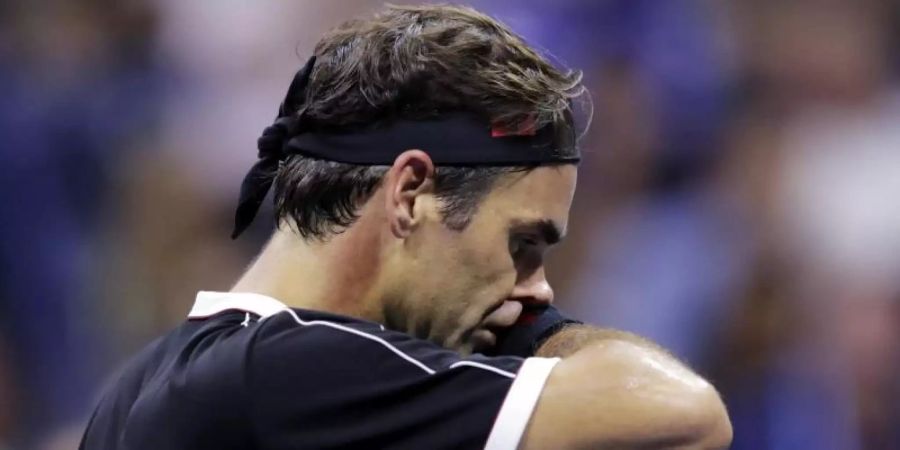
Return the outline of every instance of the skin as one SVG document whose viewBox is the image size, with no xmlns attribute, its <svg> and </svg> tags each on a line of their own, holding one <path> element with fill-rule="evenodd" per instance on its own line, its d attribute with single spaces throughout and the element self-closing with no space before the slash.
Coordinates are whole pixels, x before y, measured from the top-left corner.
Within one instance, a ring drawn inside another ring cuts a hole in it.
<svg viewBox="0 0 900 450">
<path fill-rule="evenodd" d="M 495 331 L 514 324 L 525 306 L 553 302 L 553 291 L 545 278 L 544 255 L 565 233 L 577 176 L 575 165 L 539 167 L 531 171 L 504 175 L 483 200 L 468 226 L 462 231 L 449 230 L 441 221 L 440 202 L 434 193 L 434 165 L 426 152 L 411 149 L 398 156 L 379 188 L 360 210 L 358 220 L 346 230 L 323 241 L 304 241 L 284 223 L 232 291 L 266 294 L 294 307 L 323 310 L 374 321 L 466 354 L 483 350 L 495 344 Z M 523 449 L 726 449 L 733 435 L 725 408 L 715 388 L 656 345 L 627 332 L 574 325 L 554 335 L 538 349 L 537 356 L 562 358 L 549 375 L 519 446 Z"/>
</svg>

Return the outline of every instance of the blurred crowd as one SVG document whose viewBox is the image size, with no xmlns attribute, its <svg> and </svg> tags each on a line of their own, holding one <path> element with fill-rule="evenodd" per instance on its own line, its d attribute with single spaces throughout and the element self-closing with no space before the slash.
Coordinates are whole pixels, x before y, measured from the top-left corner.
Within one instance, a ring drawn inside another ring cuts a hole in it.
<svg viewBox="0 0 900 450">
<path fill-rule="evenodd" d="M 726 399 L 735 429 L 734 449 L 900 449 L 900 134 L 900 2 L 891 0 L 473 0 L 469 4 L 499 17 L 561 64 L 583 69 L 593 108 L 592 126 L 583 139 L 584 157 L 567 242 L 552 255 L 549 269 L 560 307 L 589 322 L 628 330 L 653 338 L 713 381 Z M 227 238 L 241 177 L 255 158 L 255 138 L 272 119 L 289 80 L 322 32 L 343 20 L 379 9 L 380 0 L 326 1 L 35 0 L 0 2 L 0 253 L 0 449 L 73 449 L 102 382 L 127 356 L 184 318 L 197 289 L 226 290 L 262 243 L 272 223 L 258 223 L 244 239 Z"/>
</svg>

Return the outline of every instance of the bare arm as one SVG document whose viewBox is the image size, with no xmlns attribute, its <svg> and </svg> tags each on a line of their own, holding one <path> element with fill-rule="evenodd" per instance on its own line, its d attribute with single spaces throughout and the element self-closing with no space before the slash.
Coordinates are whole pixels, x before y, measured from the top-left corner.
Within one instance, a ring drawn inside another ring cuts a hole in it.
<svg viewBox="0 0 900 450">
<path fill-rule="evenodd" d="M 724 405 L 713 387 L 655 344 L 630 333 L 575 324 L 549 338 L 537 352 L 537 356 L 563 358 L 550 374 L 520 445 L 524 449 L 569 448 L 634 449 L 726 449 L 731 440 L 732 430 Z"/>
</svg>

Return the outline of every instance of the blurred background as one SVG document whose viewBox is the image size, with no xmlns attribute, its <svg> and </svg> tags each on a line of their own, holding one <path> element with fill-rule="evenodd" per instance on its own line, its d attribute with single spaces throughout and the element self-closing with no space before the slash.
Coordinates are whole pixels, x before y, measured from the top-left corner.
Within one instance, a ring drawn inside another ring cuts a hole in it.
<svg viewBox="0 0 900 450">
<path fill-rule="evenodd" d="M 900 2 L 884 0 L 476 0 L 468 3 L 500 18 L 562 64 L 583 69 L 595 109 L 593 126 L 584 140 L 584 159 L 567 243 L 553 254 L 550 268 L 560 306 L 589 322 L 631 330 L 656 340 L 713 381 L 725 397 L 735 429 L 734 449 L 900 449 L 900 114 Z M 381 1 L 93 0 L 0 1 L 0 424 L 0 449 L 74 449 L 101 384 L 126 357 L 185 318 L 197 289 L 227 290 L 269 232 L 264 220 L 237 242 L 228 237 L 241 177 L 255 159 L 255 139 L 274 116 L 287 84 L 322 32 L 345 19 L 379 9 Z"/>
</svg>

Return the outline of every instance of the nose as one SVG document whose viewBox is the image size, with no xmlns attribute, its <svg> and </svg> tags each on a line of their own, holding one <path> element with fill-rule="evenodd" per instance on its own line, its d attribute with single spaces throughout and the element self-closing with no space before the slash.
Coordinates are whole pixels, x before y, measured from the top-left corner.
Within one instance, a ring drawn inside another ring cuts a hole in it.
<svg viewBox="0 0 900 450">
<path fill-rule="evenodd" d="M 521 302 L 526 307 L 535 307 L 548 306 L 553 302 L 554 296 L 553 290 L 546 278 L 544 267 L 540 267 L 525 276 L 520 276 L 510 296 L 511 299 Z"/>
</svg>

